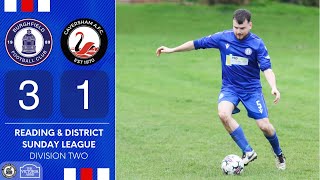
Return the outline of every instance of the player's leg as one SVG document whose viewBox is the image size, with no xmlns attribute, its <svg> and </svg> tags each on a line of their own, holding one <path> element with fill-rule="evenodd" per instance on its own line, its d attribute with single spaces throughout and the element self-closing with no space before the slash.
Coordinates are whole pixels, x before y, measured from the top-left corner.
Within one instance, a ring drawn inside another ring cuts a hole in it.
<svg viewBox="0 0 320 180">
<path fill-rule="evenodd" d="M 268 118 L 264 118 L 262 119 L 256 119 L 256 122 L 258 126 L 264 134 L 267 140 L 268 140 L 272 147 L 276 160 L 276 167 L 281 170 L 285 170 L 286 168 L 286 160 L 284 155 L 281 150 L 279 141 L 275 130 L 273 126 L 270 122 Z"/>
<path fill-rule="evenodd" d="M 232 116 L 237 104 L 239 103 L 239 99 L 234 93 L 230 92 L 222 91 L 220 94 L 219 98 L 218 113 L 220 119 L 225 128 L 228 132 L 232 138 L 243 152 L 243 160 L 245 165 L 257 158 L 257 155 L 251 147 L 248 142 L 241 127 Z"/>
<path fill-rule="evenodd" d="M 230 134 L 236 130 L 239 126 L 239 125 L 236 121 L 232 116 L 232 112 L 235 107 L 234 104 L 228 101 L 220 101 L 218 105 L 218 114 L 221 121 L 225 128 L 228 132 Z"/>
<path fill-rule="evenodd" d="M 273 126 L 270 122 L 268 118 L 268 112 L 264 98 L 262 93 L 259 92 L 247 95 L 241 97 L 242 104 L 243 103 L 247 110 L 248 114 L 249 117 L 255 119 L 258 126 L 264 134 L 267 139 L 270 143 L 274 152 L 279 163 L 277 163 L 277 168 L 281 169 L 285 169 L 285 158 L 282 153 L 282 151 L 280 147 L 278 138 L 275 130 Z"/>
<path fill-rule="evenodd" d="M 261 119 L 256 119 L 256 123 L 257 125 L 264 134 L 267 139 L 270 143 L 272 147 L 274 152 L 276 155 L 280 155 L 282 152 L 276 132 L 272 124 L 270 123 L 268 118 L 265 118 Z"/>
</svg>

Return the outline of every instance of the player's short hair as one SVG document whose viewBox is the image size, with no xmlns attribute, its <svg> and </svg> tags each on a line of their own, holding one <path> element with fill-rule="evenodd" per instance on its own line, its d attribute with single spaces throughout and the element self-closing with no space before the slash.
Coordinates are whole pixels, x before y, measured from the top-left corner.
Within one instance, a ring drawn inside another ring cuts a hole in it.
<svg viewBox="0 0 320 180">
<path fill-rule="evenodd" d="M 236 20 L 238 24 L 243 24 L 243 23 L 247 18 L 247 20 L 249 23 L 251 19 L 251 15 L 250 11 L 249 11 L 245 9 L 239 9 L 235 11 L 233 15 L 233 19 L 235 19 Z"/>
</svg>

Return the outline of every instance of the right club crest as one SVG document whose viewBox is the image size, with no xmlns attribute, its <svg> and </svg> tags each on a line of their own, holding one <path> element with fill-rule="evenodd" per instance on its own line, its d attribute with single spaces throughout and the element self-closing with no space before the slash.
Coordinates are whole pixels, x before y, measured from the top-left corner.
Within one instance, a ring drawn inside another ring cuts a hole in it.
<svg viewBox="0 0 320 180">
<path fill-rule="evenodd" d="M 79 19 L 70 23 L 64 30 L 61 40 L 61 46 L 64 53 L 67 58 L 72 62 L 78 65 L 90 65 L 97 62 L 102 58 L 106 51 L 108 42 L 106 33 L 104 29 L 100 24 L 93 20 L 89 19 Z"/>
</svg>

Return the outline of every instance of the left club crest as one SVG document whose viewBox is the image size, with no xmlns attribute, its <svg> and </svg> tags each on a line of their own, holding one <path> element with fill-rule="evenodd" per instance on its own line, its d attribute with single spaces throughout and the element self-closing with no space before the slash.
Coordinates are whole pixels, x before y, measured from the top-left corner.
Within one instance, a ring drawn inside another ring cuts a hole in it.
<svg viewBox="0 0 320 180">
<path fill-rule="evenodd" d="M 51 33 L 47 27 L 41 22 L 37 20 L 33 19 L 23 19 L 13 24 L 8 31 L 6 37 L 5 41 L 6 49 L 8 54 L 11 58 L 13 60 L 17 63 L 24 66 L 34 66 L 39 64 L 43 62 L 49 55 L 51 51 L 52 47 L 52 37 Z"/>
</svg>

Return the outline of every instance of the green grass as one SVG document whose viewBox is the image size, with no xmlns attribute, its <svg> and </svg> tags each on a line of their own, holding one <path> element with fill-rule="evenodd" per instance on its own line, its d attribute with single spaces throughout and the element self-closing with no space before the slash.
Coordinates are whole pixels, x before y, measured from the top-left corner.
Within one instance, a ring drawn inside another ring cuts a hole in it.
<svg viewBox="0 0 320 180">
<path fill-rule="evenodd" d="M 253 32 L 262 38 L 267 46 L 273 63 L 273 69 L 276 74 L 278 87 L 281 92 L 281 103 L 275 106 L 272 102 L 274 97 L 270 93 L 270 88 L 263 76 L 262 81 L 271 121 L 277 130 L 281 145 L 287 157 L 287 171 L 281 172 L 275 169 L 273 156 L 269 144 L 253 120 L 248 118 L 244 106 L 240 106 L 242 112 L 234 117 L 242 126 L 250 143 L 258 153 L 258 159 L 248 166 L 240 177 L 224 176 L 220 169 L 221 160 L 228 154 L 240 154 L 240 151 L 224 129 L 217 115 L 217 100 L 221 84 L 221 69 L 220 58 L 218 50 L 203 50 L 163 55 L 159 58 L 155 56 L 155 49 L 162 44 L 171 47 L 179 45 L 187 40 L 191 40 L 223 30 L 231 28 L 231 17 L 234 10 L 239 7 L 231 6 L 220 6 L 210 7 L 198 5 L 188 6 L 170 4 L 144 5 L 133 5 L 117 4 L 117 40 L 116 99 L 117 126 L 116 131 L 117 179 L 191 179 L 300 179 L 319 179 L 319 39 L 319 9 L 274 3 L 267 6 L 245 7 L 253 11 Z"/>
</svg>

